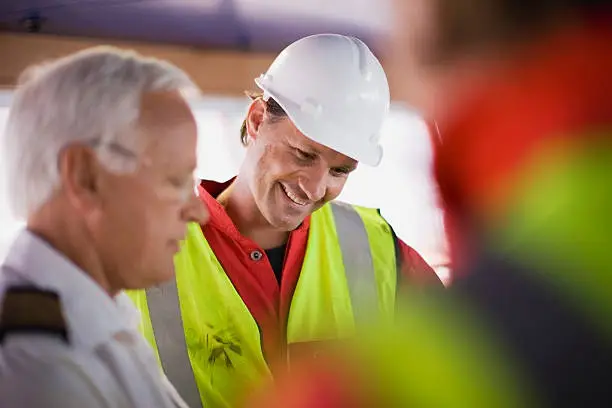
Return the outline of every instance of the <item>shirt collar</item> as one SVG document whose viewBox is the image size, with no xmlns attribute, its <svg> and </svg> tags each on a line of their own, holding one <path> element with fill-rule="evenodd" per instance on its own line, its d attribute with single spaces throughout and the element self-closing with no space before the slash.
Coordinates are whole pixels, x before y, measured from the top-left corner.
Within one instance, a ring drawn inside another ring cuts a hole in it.
<svg viewBox="0 0 612 408">
<path fill-rule="evenodd" d="M 235 179 L 234 177 L 224 182 L 218 182 L 210 180 L 201 180 L 198 189 L 198 194 L 203 203 L 207 206 L 210 214 L 209 225 L 224 232 L 228 236 L 239 241 L 244 239 L 240 234 L 235 225 L 221 204 L 217 201 L 217 197 L 231 185 Z M 307 216 L 297 229 L 291 232 L 304 231 L 309 230 L 310 216 Z"/>
<path fill-rule="evenodd" d="M 55 291 L 60 297 L 72 344 L 92 348 L 107 341 L 118 332 L 134 330 L 138 312 L 126 294 L 121 294 L 112 298 L 94 281 L 83 271 L 42 239 L 30 231 L 24 229 L 17 236 L 5 259 L 4 267 L 38 288 Z"/>
</svg>

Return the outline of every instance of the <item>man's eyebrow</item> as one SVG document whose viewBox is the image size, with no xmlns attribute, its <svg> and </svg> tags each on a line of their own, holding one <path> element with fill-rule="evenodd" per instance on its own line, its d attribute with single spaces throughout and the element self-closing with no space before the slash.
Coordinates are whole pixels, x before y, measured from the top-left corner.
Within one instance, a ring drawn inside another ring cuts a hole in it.
<svg viewBox="0 0 612 408">
<path fill-rule="evenodd" d="M 344 170 L 348 172 L 351 172 L 357 169 L 357 164 L 344 164 L 342 165 L 334 166 L 335 169 L 340 169 Z"/>
<path fill-rule="evenodd" d="M 298 143 L 296 143 L 289 141 L 288 144 L 291 147 L 302 151 L 309 154 L 316 155 L 320 155 L 320 150 L 315 147 L 309 146 L 305 146 Z"/>
</svg>

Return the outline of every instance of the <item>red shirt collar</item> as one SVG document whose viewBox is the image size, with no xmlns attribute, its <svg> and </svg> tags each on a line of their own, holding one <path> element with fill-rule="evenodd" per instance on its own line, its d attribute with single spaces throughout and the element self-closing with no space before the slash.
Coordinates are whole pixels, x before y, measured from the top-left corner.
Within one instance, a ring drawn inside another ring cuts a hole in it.
<svg viewBox="0 0 612 408">
<path fill-rule="evenodd" d="M 231 237 L 237 240 L 245 239 L 239 232 L 223 206 L 217 201 L 217 197 L 232 184 L 236 177 L 234 177 L 224 182 L 219 182 L 211 180 L 201 180 L 198 189 L 198 195 L 202 201 L 207 207 L 210 214 L 209 225 L 222 231 Z M 310 216 L 307 216 L 300 226 L 292 232 L 303 231 L 308 231 L 310 223 Z"/>
</svg>

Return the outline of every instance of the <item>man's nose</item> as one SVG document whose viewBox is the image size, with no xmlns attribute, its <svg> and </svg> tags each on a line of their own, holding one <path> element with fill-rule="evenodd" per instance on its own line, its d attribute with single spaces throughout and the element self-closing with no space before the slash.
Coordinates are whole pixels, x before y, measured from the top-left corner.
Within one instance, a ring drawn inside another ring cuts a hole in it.
<svg viewBox="0 0 612 408">
<path fill-rule="evenodd" d="M 207 223 L 209 219 L 209 212 L 206 206 L 199 198 L 194 192 L 190 197 L 184 207 L 182 211 L 181 218 L 186 222 L 196 222 L 201 225 L 203 225 Z"/>
<path fill-rule="evenodd" d="M 307 196 L 310 201 L 317 202 L 324 198 L 327 192 L 328 170 L 321 165 L 321 168 L 313 169 L 305 176 L 300 178 L 298 182 L 300 188 Z"/>
</svg>

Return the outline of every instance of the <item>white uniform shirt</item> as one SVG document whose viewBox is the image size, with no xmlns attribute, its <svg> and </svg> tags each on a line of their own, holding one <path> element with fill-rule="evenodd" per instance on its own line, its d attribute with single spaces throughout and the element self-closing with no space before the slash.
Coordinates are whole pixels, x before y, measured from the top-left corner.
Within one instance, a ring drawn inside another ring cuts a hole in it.
<svg viewBox="0 0 612 408">
<path fill-rule="evenodd" d="M 147 408 L 186 407 L 162 373 L 151 348 L 137 330 L 138 312 L 125 293 L 112 298 L 86 274 L 45 242 L 30 232 L 24 230 L 18 236 L 0 270 L 0 302 L 9 286 L 26 284 L 59 293 L 69 336 L 69 345 L 58 337 L 44 334 L 10 334 L 0 346 L 0 408 L 44 407 L 55 408 L 87 407 L 92 408 Z"/>
</svg>

